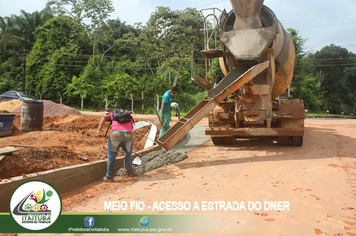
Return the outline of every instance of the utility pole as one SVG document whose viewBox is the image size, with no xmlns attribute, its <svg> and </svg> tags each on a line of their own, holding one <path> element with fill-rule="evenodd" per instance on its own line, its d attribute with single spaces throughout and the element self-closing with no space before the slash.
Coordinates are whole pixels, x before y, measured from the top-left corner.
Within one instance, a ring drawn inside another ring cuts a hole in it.
<svg viewBox="0 0 356 236">
<path fill-rule="evenodd" d="M 22 87 L 22 92 L 25 92 L 26 75 L 26 54 L 27 38 L 27 33 L 25 30 L 25 35 L 24 50 L 24 57 L 23 72 Z"/>
<path fill-rule="evenodd" d="M 194 58 L 194 45 L 192 42 L 191 46 L 192 44 L 191 57 L 191 78 L 193 78 L 193 74 L 194 60 L 193 62 Z"/>
<path fill-rule="evenodd" d="M 131 100 L 131 111 L 133 111 L 134 100 L 132 94 L 130 94 Z"/>
<path fill-rule="evenodd" d="M 142 90 L 142 114 L 144 114 L 144 93 Z"/>
</svg>

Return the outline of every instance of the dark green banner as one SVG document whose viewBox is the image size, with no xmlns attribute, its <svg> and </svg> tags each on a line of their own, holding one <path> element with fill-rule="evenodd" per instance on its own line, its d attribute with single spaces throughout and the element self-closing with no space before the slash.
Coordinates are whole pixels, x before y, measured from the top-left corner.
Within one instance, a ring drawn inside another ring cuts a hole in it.
<svg viewBox="0 0 356 236">
<path fill-rule="evenodd" d="M 211 232 L 212 228 L 209 228 L 209 221 L 211 220 L 211 216 L 205 215 L 196 215 L 182 214 L 178 215 L 168 214 L 118 214 L 74 213 L 62 213 L 55 222 L 47 228 L 40 230 L 29 230 L 24 228 L 17 223 L 9 213 L 0 213 L 1 233 L 182 233 Z"/>
</svg>

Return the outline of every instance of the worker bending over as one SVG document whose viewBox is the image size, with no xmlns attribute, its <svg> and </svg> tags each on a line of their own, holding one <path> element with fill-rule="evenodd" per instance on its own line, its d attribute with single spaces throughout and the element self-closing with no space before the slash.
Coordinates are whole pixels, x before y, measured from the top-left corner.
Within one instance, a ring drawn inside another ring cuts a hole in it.
<svg viewBox="0 0 356 236">
<path fill-rule="evenodd" d="M 177 116 L 179 121 L 180 119 L 180 110 L 179 106 L 177 102 L 172 102 L 171 105 L 171 110 L 174 109 L 176 110 L 176 118 Z M 170 116 L 172 116 L 171 114 Z"/>
<path fill-rule="evenodd" d="M 105 122 L 112 122 L 112 128 L 108 140 L 108 150 L 107 167 L 107 171 L 106 176 L 102 179 L 106 182 L 111 182 L 115 180 L 113 175 L 116 157 L 121 146 L 125 154 L 124 164 L 126 171 L 126 175 L 130 175 L 132 172 L 132 160 L 133 138 L 133 122 L 132 118 L 129 122 L 121 123 L 113 119 L 113 113 L 110 113 L 104 116 L 103 116 L 99 124 L 97 133 L 100 134 L 102 128 Z"/>
</svg>

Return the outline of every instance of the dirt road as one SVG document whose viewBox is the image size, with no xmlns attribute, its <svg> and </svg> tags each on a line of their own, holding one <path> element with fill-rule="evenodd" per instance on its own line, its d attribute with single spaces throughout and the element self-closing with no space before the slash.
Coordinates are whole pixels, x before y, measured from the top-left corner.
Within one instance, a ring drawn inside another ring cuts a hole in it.
<svg viewBox="0 0 356 236">
<path fill-rule="evenodd" d="M 106 183 L 96 182 L 89 186 L 62 196 L 63 204 L 63 212 L 104 212 L 104 201 L 143 201 L 146 206 L 152 206 L 155 202 L 180 201 L 192 203 L 206 201 L 212 203 L 216 201 L 226 204 L 234 202 L 240 204 L 236 209 L 226 208 L 219 205 L 203 208 L 198 212 L 190 210 L 189 213 L 199 213 L 213 216 L 214 221 L 210 223 L 220 233 L 230 233 L 244 235 L 356 235 L 356 120 L 324 120 L 310 119 L 305 121 L 304 145 L 300 147 L 281 147 L 273 139 L 243 140 L 232 146 L 214 146 L 211 141 L 188 153 L 188 158 L 182 162 L 157 169 L 136 177 L 122 179 L 118 176 L 115 183 Z M 166 208 L 151 210 L 146 208 L 144 212 L 179 213 L 186 211 L 174 211 Z M 271 203 L 280 203 L 279 208 L 268 209 Z M 124 211 L 111 211 L 116 214 Z M 199 125 L 206 124 L 206 121 L 202 121 Z M 257 203 L 253 208 L 251 202 Z M 257 201 L 261 203 L 260 210 Z"/>
</svg>

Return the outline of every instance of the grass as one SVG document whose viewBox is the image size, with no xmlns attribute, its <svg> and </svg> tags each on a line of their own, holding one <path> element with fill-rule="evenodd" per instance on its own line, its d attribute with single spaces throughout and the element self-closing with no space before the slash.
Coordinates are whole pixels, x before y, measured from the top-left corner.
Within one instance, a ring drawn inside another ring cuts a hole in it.
<svg viewBox="0 0 356 236">
<path fill-rule="evenodd" d="M 305 112 L 305 117 L 308 118 L 333 118 L 350 119 L 356 119 L 356 116 L 347 115 L 337 114 L 318 113 L 311 113 L 307 112 L 306 114 Z"/>
</svg>

